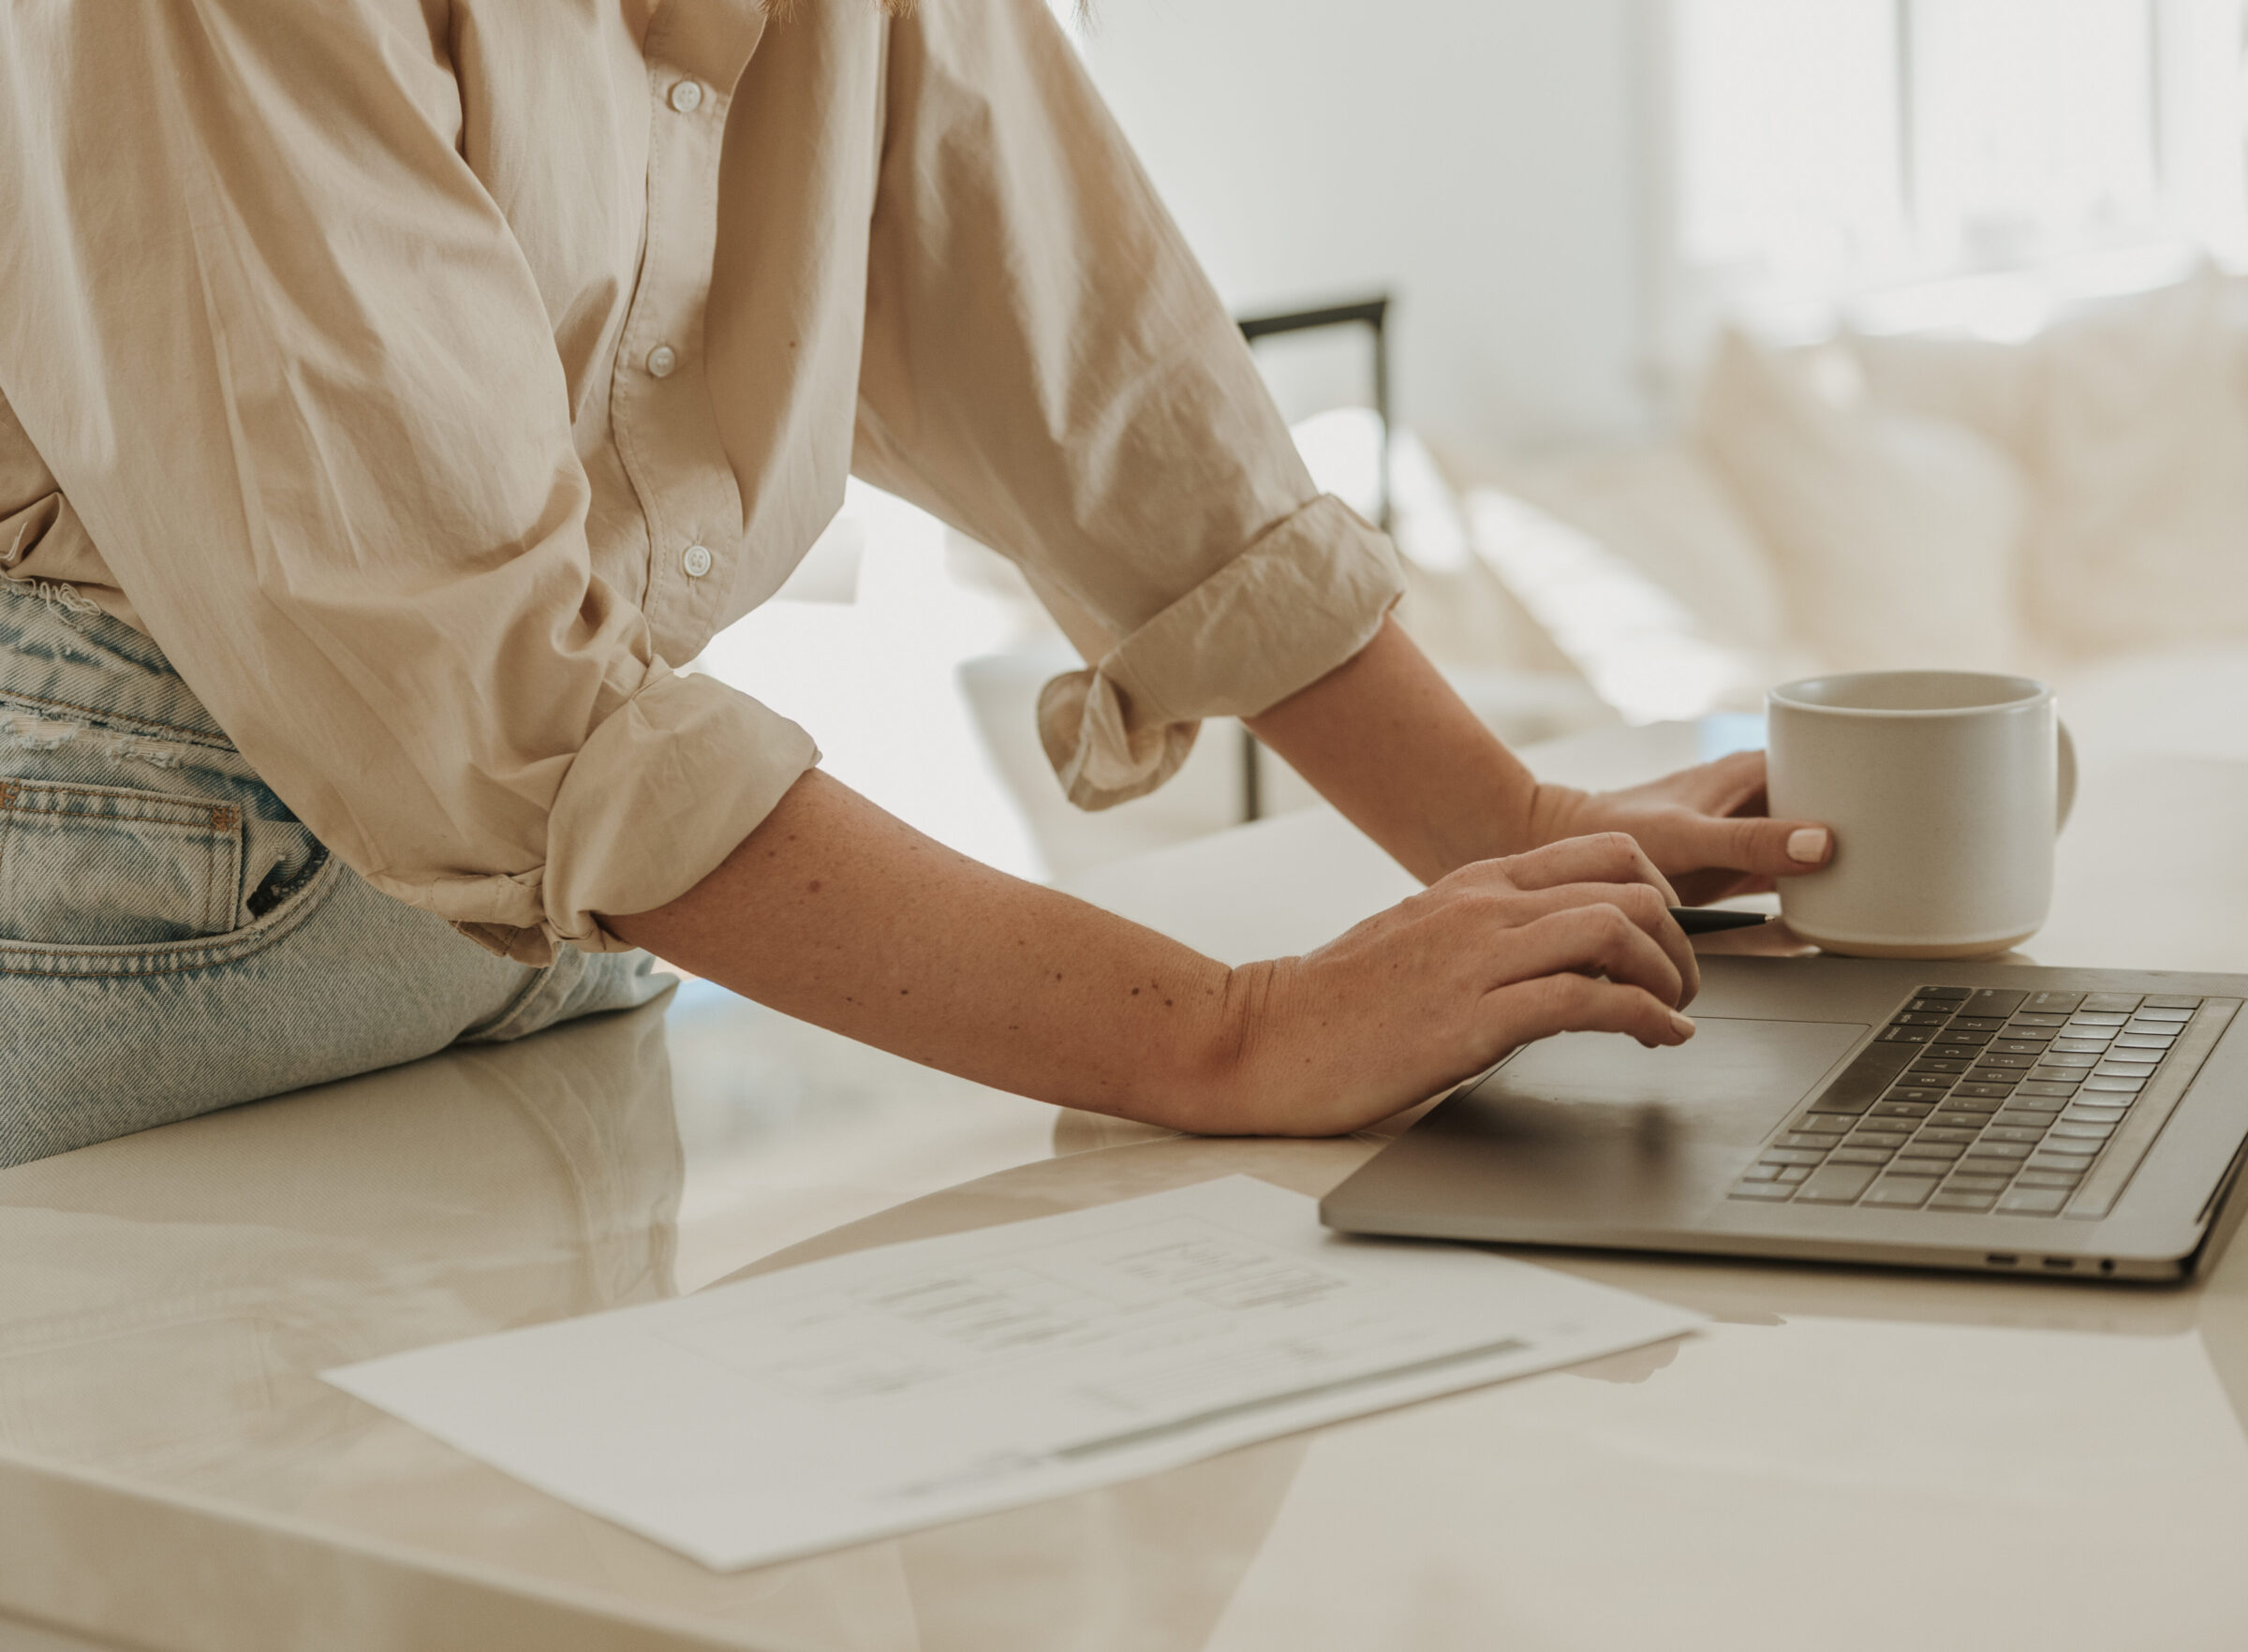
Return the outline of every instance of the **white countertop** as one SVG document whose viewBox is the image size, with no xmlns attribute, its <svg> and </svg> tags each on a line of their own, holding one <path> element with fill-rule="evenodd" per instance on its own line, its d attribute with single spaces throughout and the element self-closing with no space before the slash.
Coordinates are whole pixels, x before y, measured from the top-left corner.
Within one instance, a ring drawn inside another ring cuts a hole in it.
<svg viewBox="0 0 2248 1652">
<path fill-rule="evenodd" d="M 821 1253 L 1063 1209 L 1242 1170 L 1315 1194 L 1355 1169 L 1377 1142 L 1196 1141 L 1045 1107 L 924 1071 L 694 985 L 665 1007 L 428 1061 L 0 1172 L 0 1649 L 12 1614 L 106 1644 L 168 1648 L 778 1647 L 914 1652 L 1545 1648 L 2237 1647 L 2248 1641 L 2248 1246 L 2237 1244 L 2201 1284 L 2175 1290 L 1619 1257 L 1532 1258 L 1706 1310 L 1719 1322 L 1684 1342 L 1299 1435 L 1123 1486 L 766 1570 L 719 1576 L 507 1479 L 317 1381 L 318 1368 L 409 1346 L 655 1297 Z M 2248 763 L 2092 750 L 2051 924 L 2026 951 L 2037 962 L 2248 971 Z M 1230 960 L 1312 946 L 1412 886 L 1334 816 L 1314 810 L 1100 870 L 1073 888 Z M 1542 773 L 1589 781 L 1642 777 L 1697 755 L 1693 729 L 1615 731 L 1539 753 Z"/>
</svg>

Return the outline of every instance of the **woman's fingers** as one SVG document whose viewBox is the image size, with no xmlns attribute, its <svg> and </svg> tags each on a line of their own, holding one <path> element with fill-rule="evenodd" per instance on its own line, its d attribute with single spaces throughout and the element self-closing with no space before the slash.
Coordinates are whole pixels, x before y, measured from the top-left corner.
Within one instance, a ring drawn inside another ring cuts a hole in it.
<svg viewBox="0 0 2248 1652">
<path fill-rule="evenodd" d="M 1516 892 L 1505 898 L 1505 909 L 1514 922 L 1520 924 L 1576 907 L 1606 904 L 1618 907 L 1648 935 L 1669 958 L 1681 981 L 1680 995 L 1675 1001 L 1681 1009 L 1699 993 L 1698 963 L 1690 941 L 1670 914 L 1669 904 L 1660 892 L 1648 884 L 1580 883 Z"/>
<path fill-rule="evenodd" d="M 1680 814 L 1661 823 L 1664 858 L 1674 863 L 1768 877 L 1798 874 L 1817 869 L 1832 858 L 1832 834 L 1815 822 L 1748 817 L 1723 819 Z"/>
<path fill-rule="evenodd" d="M 1584 882 L 1643 883 L 1658 891 L 1666 906 L 1676 904 L 1676 892 L 1634 836 L 1622 832 L 1609 832 L 1583 837 L 1568 838 L 1493 863 L 1516 889 L 1534 890 Z"/>
<path fill-rule="evenodd" d="M 1672 1007 L 1686 997 L 1686 978 L 1656 941 L 1616 904 L 1572 907 L 1503 932 L 1482 958 L 1486 992 L 1509 984 L 1564 972 L 1604 976 L 1614 981 L 1639 987 Z"/>
<path fill-rule="evenodd" d="M 1649 1048 L 1684 1043 L 1694 1035 L 1693 1023 L 1637 987 L 1568 973 L 1507 985 L 1486 996 L 1480 1007 L 1481 1031 L 1490 1059 L 1522 1044 L 1566 1031 L 1602 1031 L 1625 1033 Z"/>
</svg>

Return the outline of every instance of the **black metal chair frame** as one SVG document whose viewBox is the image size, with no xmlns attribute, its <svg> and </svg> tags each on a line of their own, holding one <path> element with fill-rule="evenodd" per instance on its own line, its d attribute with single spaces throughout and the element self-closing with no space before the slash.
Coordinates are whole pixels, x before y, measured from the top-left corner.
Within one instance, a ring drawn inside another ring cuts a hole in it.
<svg viewBox="0 0 2248 1652">
<path fill-rule="evenodd" d="M 1390 452 L 1391 428 L 1386 319 L 1391 299 L 1385 294 L 1368 299 L 1306 310 L 1241 318 L 1237 325 L 1251 348 L 1262 339 L 1335 327 L 1364 326 L 1370 331 L 1373 406 L 1380 421 L 1379 485 L 1376 524 L 1386 533 L 1391 527 Z M 1245 823 L 1262 819 L 1264 807 L 1259 745 L 1254 735 L 1243 728 L 1240 749 L 1242 819 Z"/>
</svg>

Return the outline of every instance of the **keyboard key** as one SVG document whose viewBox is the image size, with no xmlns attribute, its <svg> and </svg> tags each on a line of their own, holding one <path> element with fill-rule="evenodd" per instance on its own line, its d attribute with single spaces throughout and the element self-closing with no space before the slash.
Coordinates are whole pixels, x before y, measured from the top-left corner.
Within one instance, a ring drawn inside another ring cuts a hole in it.
<svg viewBox="0 0 2248 1652">
<path fill-rule="evenodd" d="M 1893 1174 L 1881 1178 L 1866 1195 L 1862 1202 L 1867 1205 L 1916 1208 L 1925 1203 L 1938 1184 L 1933 1178 Z"/>
<path fill-rule="evenodd" d="M 1735 1186 L 1730 1192 L 1730 1198 L 1781 1202 L 1790 1199 L 1795 1193 L 1795 1187 L 1772 1183 L 1743 1182 Z"/>
<path fill-rule="evenodd" d="M 1889 1043 L 1926 1044 L 1933 1042 L 1937 1036 L 1933 1029 L 1922 1027 L 1891 1025 L 1881 1034 L 1879 1041 Z"/>
<path fill-rule="evenodd" d="M 1995 1030 L 1961 1029 L 1955 1025 L 1932 1036 L 1933 1041 L 1939 1048 L 1960 1047 L 1977 1047 L 1990 1043 Z M 1900 1029 L 1906 1031 L 1915 1031 L 1920 1029 Z"/>
<path fill-rule="evenodd" d="M 2078 1086 L 2073 1083 L 2034 1080 L 2023 1084 L 2016 1090 L 2014 1099 L 2018 1105 L 2027 1099 L 2064 1099 L 2074 1094 Z"/>
<path fill-rule="evenodd" d="M 2065 1014 L 2078 1009 L 2082 1002 L 2081 996 L 2056 992 L 2042 992 L 2032 995 L 2024 1007 L 2030 1011 Z"/>
<path fill-rule="evenodd" d="M 1966 1072 L 1973 1064 L 1970 1060 L 1946 1058 L 1931 1054 L 1924 1054 L 1915 1060 L 1910 1070 L 1915 1074 L 1943 1074 L 1955 1075 Z"/>
<path fill-rule="evenodd" d="M 2078 1092 L 2078 1099 L 2087 1104 L 2105 1104 L 2105 1099 L 2112 1099 L 2116 1105 L 2127 1104 L 2144 1086 L 2145 1080 L 2117 1075 L 2104 1074 L 2091 1077 Z"/>
<path fill-rule="evenodd" d="M 2082 1027 L 2097 1032 L 2125 1025 L 2131 1018 L 2128 1013 L 2106 1013 L 2084 1010 L 2071 1016 L 2067 1025 L 2071 1027 Z"/>
<path fill-rule="evenodd" d="M 1897 1147 L 1911 1140 L 1909 1126 L 1897 1130 L 1880 1130 L 1861 1128 L 1845 1139 L 1847 1145 L 1857 1146 Z"/>
<path fill-rule="evenodd" d="M 2016 1178 L 2015 1185 L 2019 1187 L 2036 1187 L 2072 1189 L 2082 1181 L 2082 1173 L 2026 1169 Z"/>
<path fill-rule="evenodd" d="M 2009 1069 L 1978 1066 L 1965 1075 L 1965 1082 L 1994 1085 L 2009 1089 L 2015 1084 L 2030 1078 L 2034 1069 Z"/>
<path fill-rule="evenodd" d="M 1994 1046 L 1977 1057 L 1976 1068 L 2014 1071 L 2019 1077 L 2020 1070 L 2035 1066 L 2042 1055 L 2043 1047 L 2039 1045 L 2029 1045 L 2019 1049 L 2004 1050 Z"/>
<path fill-rule="evenodd" d="M 2041 1013 L 2025 1011 L 2013 1017 L 2008 1025 L 2010 1028 L 2039 1029 L 2040 1033 L 2047 1030 L 2063 1027 L 2067 1024 L 2068 1016 L 2064 1013 Z"/>
<path fill-rule="evenodd" d="M 2067 1105 L 2067 1098 L 2037 1095 L 2027 1095 L 2018 1091 L 2005 1104 L 2007 1109 L 2017 1114 L 2031 1114 L 2047 1119 Z"/>
<path fill-rule="evenodd" d="M 1887 1162 L 1899 1149 L 1851 1144 L 1835 1150 L 1825 1161 L 1831 1164 L 1880 1165 Z"/>
<path fill-rule="evenodd" d="M 2047 1051 L 2050 1040 L 2023 1038 L 2012 1028 L 2006 1033 L 1994 1040 L 1982 1059 L 1988 1065 L 2018 1065 L 2014 1062 L 2000 1060 L 2001 1056 L 2034 1056 Z M 2031 1065 L 2027 1060 L 2019 1065 Z"/>
<path fill-rule="evenodd" d="M 2041 1111 L 2011 1106 L 1995 1115 L 1990 1122 L 1994 1126 L 2005 1128 L 2026 1128 L 2042 1131 L 2051 1125 L 2055 1110 Z"/>
<path fill-rule="evenodd" d="M 1805 1202 L 1852 1203 L 1861 1195 L 1876 1174 L 1876 1167 L 1852 1164 L 1827 1164 L 1817 1170 L 1802 1186 L 1797 1193 L 1798 1201 Z"/>
<path fill-rule="evenodd" d="M 1985 1140 L 1967 1149 L 1967 1157 L 1971 1159 L 1993 1159 L 2020 1160 L 2026 1158 L 2033 1150 L 2030 1144 L 2007 1142 L 1992 1142 Z"/>
<path fill-rule="evenodd" d="M 1812 1111 L 1830 1115 L 1855 1115 L 1864 1114 L 1874 1100 L 1874 1096 L 1856 1093 L 1854 1089 L 1845 1087 L 1844 1081 L 1839 1081 L 1829 1092 L 1812 1104 Z"/>
<path fill-rule="evenodd" d="M 2109 1109 L 2072 1108 L 2061 1115 L 2060 1124 L 2083 1124 L 2106 1127 L 2111 1128 L 2120 1124 L 2126 1114 Z"/>
<path fill-rule="evenodd" d="M 1953 1190 L 1947 1187 L 1930 1197 L 1926 1208 L 1965 1212 L 1989 1211 L 1995 1202 L 1995 1193 L 1987 1191 Z"/>
<path fill-rule="evenodd" d="M 1919 1142 L 1939 1143 L 1963 1146 L 1977 1139 L 1981 1133 L 1978 1128 L 1962 1128 L 1942 1127 L 1930 1123 L 1922 1127 L 1913 1140 Z"/>
<path fill-rule="evenodd" d="M 2004 1100 L 2012 1094 L 2014 1086 L 1975 1082 L 1967 1082 L 1955 1086 L 1951 1093 L 1955 1098 L 1983 1099 Z"/>
<path fill-rule="evenodd" d="M 2105 1142 L 2113 1132 L 2115 1126 L 2078 1121 L 2063 1121 L 2055 1125 L 2045 1140 L 2048 1145 L 2065 1150 L 2067 1143 L 2078 1142 L 2093 1146 Z"/>
<path fill-rule="evenodd" d="M 2021 1008 L 2028 995 L 2022 991 L 1987 988 L 1975 991 L 1966 1002 L 1966 1012 L 1973 1015 L 2006 1017 Z"/>
<path fill-rule="evenodd" d="M 1812 1149 L 1823 1152 L 1835 1145 L 1834 1139 L 1825 1134 L 1813 1132 L 1792 1132 L 1780 1138 L 1776 1145 L 1781 1148 L 1793 1149 Z"/>
<path fill-rule="evenodd" d="M 1983 1140 L 1988 1143 L 2030 1143 L 2034 1144 L 2042 1139 L 2046 1132 L 2043 1127 L 2026 1128 L 1994 1125 L 1984 1131 Z"/>
<path fill-rule="evenodd" d="M 2085 996 L 2080 1007 L 2081 1010 L 2089 1012 L 2128 1012 L 2138 1008 L 2142 1001 L 2140 996 L 2114 994 L 2092 994 Z"/>
<path fill-rule="evenodd" d="M 2029 1076 L 2032 1081 L 2042 1083 L 2058 1083 L 2079 1084 L 2092 1075 L 2089 1067 L 2075 1069 L 2048 1066 L 2042 1066 L 2032 1070 Z"/>
<path fill-rule="evenodd" d="M 2026 1161 L 2025 1168 L 2034 1170 L 2070 1172 L 2081 1173 L 2089 1168 L 2094 1155 L 2058 1152 L 2049 1143 L 2043 1146 Z"/>
<path fill-rule="evenodd" d="M 1844 1071 L 1806 1111 L 1832 1114 L 1856 1114 L 1864 1113 L 1900 1073 L 1915 1053 L 1911 1046 L 1888 1045 L 1876 1042 L 1861 1050 Z"/>
<path fill-rule="evenodd" d="M 2006 1192 L 1999 1201 L 1996 1209 L 2003 1214 L 2037 1215 L 2058 1215 L 2069 1197 L 2069 1190 L 2037 1187 L 2015 1187 Z"/>
<path fill-rule="evenodd" d="M 1850 1120 L 1846 1117 L 1822 1114 L 1807 1114 L 1797 1118 L 1790 1126 L 1791 1130 L 1800 1132 L 1841 1133 L 1850 1129 Z"/>
<path fill-rule="evenodd" d="M 1966 1010 L 1952 1019 L 1950 1024 L 1954 1028 L 1995 1032 L 2006 1024 L 2006 1016 L 1978 1011 L 1971 1004 Z"/>
<path fill-rule="evenodd" d="M 1783 1184 L 1796 1184 L 1807 1179 L 1812 1173 L 1812 1168 L 1798 1165 L 1786 1167 L 1781 1171 L 1776 1180 Z"/>
<path fill-rule="evenodd" d="M 1961 987 L 1935 986 L 1924 986 L 1915 990 L 1915 997 L 1922 999 L 1945 1000 L 1954 1002 L 1964 1001 L 1972 996 L 1972 989 Z"/>
<path fill-rule="evenodd" d="M 1760 1163 L 1780 1166 L 1800 1164 L 1817 1164 L 1826 1158 L 1826 1151 L 1785 1148 L 1768 1148 L 1760 1157 Z"/>
<path fill-rule="evenodd" d="M 1874 1105 L 1871 1110 L 1872 1115 L 1917 1119 L 1927 1116 L 1933 1109 L 1926 1104 L 1888 1101 L 1885 1100 Z"/>
<path fill-rule="evenodd" d="M 2110 1047 L 2111 1055 L 2125 1050 L 2142 1050 L 2159 1053 L 2167 1051 L 2175 1041 L 2174 1035 L 2132 1031 L 2125 1031 Z"/>
<path fill-rule="evenodd" d="M 1782 1166 L 1763 1164 L 1759 1163 L 1752 1166 L 1740 1178 L 1745 1181 L 1769 1181 L 1777 1179 Z"/>
<path fill-rule="evenodd" d="M 1906 1013 L 1919 1013 L 1931 1012 L 1940 1014 L 1947 1018 L 1958 1011 L 1960 1007 L 1957 1001 L 1932 998 L 1915 997 L 1906 1005 Z"/>
<path fill-rule="evenodd" d="M 2203 1000 L 2197 997 L 2160 996 L 2149 996 L 2141 1001 L 2141 1011 L 2157 1010 L 2191 1011 L 2199 1008 Z"/>
<path fill-rule="evenodd" d="M 1907 1160 L 1945 1161 L 1957 1159 L 1967 1150 L 1964 1144 L 1945 1143 L 1930 1143 L 1916 1141 L 1898 1151 L 1897 1157 L 1900 1163 Z M 1932 1171 L 1929 1173 L 1940 1173 Z"/>
<path fill-rule="evenodd" d="M 2106 1045 L 2083 1044 L 2081 1048 L 2057 1042 L 2035 1065 L 2039 1068 L 2064 1069 L 2088 1069 L 2095 1065 L 2106 1051 Z"/>
<path fill-rule="evenodd" d="M 1978 1133 L 1987 1120 L 1986 1115 L 1955 1109 L 1931 1115 L 1929 1125 L 1942 1129 Z"/>
<path fill-rule="evenodd" d="M 1932 1089 L 1911 1085 L 1900 1085 L 1891 1089 L 1884 1099 L 1914 1103 L 1936 1103 L 1943 1100 L 1946 1092 L 1941 1089 Z"/>
<path fill-rule="evenodd" d="M 1946 1011 L 1926 1012 L 1908 1009 L 1907 1012 L 1895 1016 L 1892 1025 L 1941 1026 L 1948 1024 L 1951 1015 Z"/>
<path fill-rule="evenodd" d="M 2010 1177 L 2004 1173 L 1961 1167 L 1945 1183 L 1946 1190 L 1997 1192 L 2008 1185 Z"/>
</svg>

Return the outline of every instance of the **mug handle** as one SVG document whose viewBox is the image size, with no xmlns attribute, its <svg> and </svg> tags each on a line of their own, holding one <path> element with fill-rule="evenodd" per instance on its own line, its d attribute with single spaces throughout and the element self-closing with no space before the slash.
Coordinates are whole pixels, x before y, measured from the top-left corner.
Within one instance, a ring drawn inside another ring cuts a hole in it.
<svg viewBox="0 0 2248 1652">
<path fill-rule="evenodd" d="M 2057 783 L 2058 803 L 2056 834 L 2064 829 L 2072 812 L 2078 790 L 2078 761 L 2073 738 L 2064 721 L 2056 718 L 2058 741 Z"/>
</svg>

